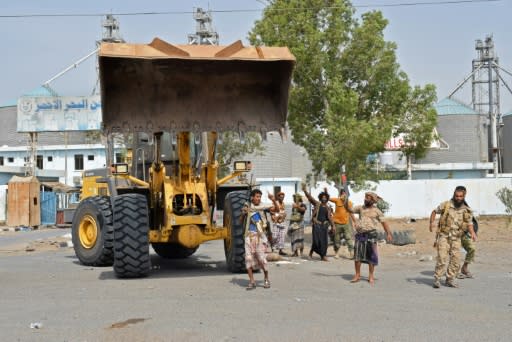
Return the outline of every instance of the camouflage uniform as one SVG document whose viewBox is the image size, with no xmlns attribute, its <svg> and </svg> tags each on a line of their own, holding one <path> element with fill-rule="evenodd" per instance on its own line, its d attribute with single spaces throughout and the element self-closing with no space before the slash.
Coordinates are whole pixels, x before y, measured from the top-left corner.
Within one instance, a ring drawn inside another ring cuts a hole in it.
<svg viewBox="0 0 512 342">
<path fill-rule="evenodd" d="M 475 255 L 476 251 L 475 244 L 470 235 L 466 233 L 462 235 L 461 242 L 462 246 L 466 252 L 466 254 L 464 262 L 468 264 L 472 263 L 474 260 Z"/>
<path fill-rule="evenodd" d="M 436 282 L 442 277 L 447 263 L 446 279 L 447 283 L 452 283 L 459 271 L 460 267 L 460 258 L 461 238 L 468 229 L 468 227 L 472 222 L 472 211 L 467 205 L 463 204 L 456 209 L 452 200 L 439 205 L 435 210 L 436 214 L 441 214 L 436 240 L 437 252 L 437 259 L 434 276 Z"/>
</svg>

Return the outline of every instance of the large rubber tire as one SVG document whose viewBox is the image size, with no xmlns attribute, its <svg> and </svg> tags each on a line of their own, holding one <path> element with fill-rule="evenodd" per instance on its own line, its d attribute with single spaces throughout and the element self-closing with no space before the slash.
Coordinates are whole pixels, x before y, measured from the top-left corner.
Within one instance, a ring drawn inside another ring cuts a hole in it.
<svg viewBox="0 0 512 342">
<path fill-rule="evenodd" d="M 234 191 L 227 194 L 225 199 L 223 221 L 224 225 L 228 230 L 228 238 L 224 240 L 224 245 L 227 267 L 230 272 L 237 273 L 246 272 L 245 259 L 244 222 L 239 221 L 242 214 L 242 208 L 249 199 L 249 195 L 248 191 Z"/>
<path fill-rule="evenodd" d="M 72 223 L 72 240 L 75 253 L 81 263 L 90 266 L 111 266 L 113 263 L 113 241 L 114 237 L 113 218 L 112 208 L 109 197 L 102 197 L 96 196 L 94 197 L 89 197 L 80 202 L 75 211 Z"/>
<path fill-rule="evenodd" d="M 151 243 L 154 250 L 160 257 L 168 259 L 181 259 L 189 257 L 197 251 L 198 247 L 194 248 L 187 248 L 181 245 L 173 243 Z"/>
<path fill-rule="evenodd" d="M 416 242 L 416 235 L 414 230 L 404 230 L 402 231 L 393 231 L 392 234 L 393 240 L 391 244 L 401 246 L 411 244 L 415 244 Z M 386 239 L 386 235 L 384 231 L 378 231 L 378 235 L 377 239 L 380 240 L 384 240 Z"/>
<path fill-rule="evenodd" d="M 151 268 L 149 248 L 149 215 L 146 196 L 138 194 L 125 194 L 117 196 L 114 200 L 114 271 L 117 277 L 124 278 L 135 278 L 147 276 Z"/>
</svg>

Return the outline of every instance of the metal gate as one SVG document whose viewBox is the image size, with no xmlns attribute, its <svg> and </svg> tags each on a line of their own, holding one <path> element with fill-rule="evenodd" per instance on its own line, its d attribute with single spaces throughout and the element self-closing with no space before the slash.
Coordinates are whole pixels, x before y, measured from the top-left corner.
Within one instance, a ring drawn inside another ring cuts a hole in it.
<svg viewBox="0 0 512 342">
<path fill-rule="evenodd" d="M 56 224 L 56 195 L 54 192 L 50 192 L 42 191 L 40 194 L 41 211 L 40 209 L 41 217 L 41 225 L 52 225 Z"/>
</svg>

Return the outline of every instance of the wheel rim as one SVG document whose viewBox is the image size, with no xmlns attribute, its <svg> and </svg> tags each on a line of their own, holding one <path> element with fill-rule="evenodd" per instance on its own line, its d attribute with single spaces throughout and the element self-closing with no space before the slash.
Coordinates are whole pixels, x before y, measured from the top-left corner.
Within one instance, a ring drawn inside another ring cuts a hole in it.
<svg viewBox="0 0 512 342">
<path fill-rule="evenodd" d="M 96 243 L 98 235 L 98 227 L 94 218 L 90 215 L 85 215 L 82 219 L 79 226 L 79 237 L 81 245 L 85 248 L 89 249 L 93 247 Z"/>
</svg>

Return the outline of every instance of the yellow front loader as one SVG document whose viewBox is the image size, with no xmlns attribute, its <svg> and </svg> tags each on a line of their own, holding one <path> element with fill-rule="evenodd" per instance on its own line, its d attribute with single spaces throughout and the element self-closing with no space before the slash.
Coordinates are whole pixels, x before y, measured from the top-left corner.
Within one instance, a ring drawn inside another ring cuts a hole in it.
<svg viewBox="0 0 512 342">
<path fill-rule="evenodd" d="M 111 152 L 113 137 L 123 135 L 125 144 L 130 144 L 131 165 L 124 163 L 111 163 L 112 153 L 108 154 L 108 169 L 84 171 L 81 199 L 73 220 L 72 233 L 75 252 L 81 263 L 88 265 L 113 265 L 117 277 L 145 277 L 150 271 L 150 245 L 159 256 L 166 258 L 183 258 L 192 255 L 203 242 L 224 239 L 227 268 L 233 272 L 245 271 L 244 256 L 243 227 L 239 219 L 243 204 L 248 201 L 248 186 L 226 186 L 229 180 L 250 170 L 250 161 L 235 162 L 233 173 L 221 179 L 217 175 L 216 147 L 222 132 L 233 131 L 243 134 L 249 131 L 259 132 L 263 135 L 270 131 L 282 131 L 286 121 L 288 94 L 295 59 L 286 47 L 244 47 L 240 41 L 227 46 L 173 45 L 156 38 L 149 44 L 102 43 L 99 54 L 99 65 L 104 133 Z M 223 226 L 214 223 L 214 209 L 224 210 Z"/>
</svg>

